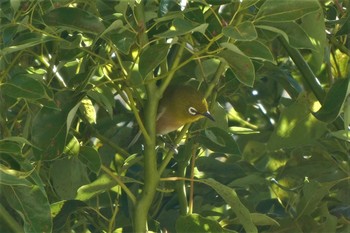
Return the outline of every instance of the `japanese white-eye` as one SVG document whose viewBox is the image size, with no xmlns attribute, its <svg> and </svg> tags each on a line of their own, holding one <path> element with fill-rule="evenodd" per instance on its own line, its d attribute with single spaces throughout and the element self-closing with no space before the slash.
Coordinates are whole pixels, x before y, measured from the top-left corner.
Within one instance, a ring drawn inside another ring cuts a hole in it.
<svg viewBox="0 0 350 233">
<path fill-rule="evenodd" d="M 208 110 L 208 105 L 206 100 L 203 94 L 198 91 L 194 88 L 190 86 L 180 85 L 182 86 L 171 86 L 165 91 L 162 99 L 160 100 L 158 108 L 158 113 L 156 125 L 156 134 L 161 135 L 166 134 L 175 130 L 188 123 L 194 122 L 204 117 L 206 117 L 214 122 L 214 119 Z"/>
</svg>

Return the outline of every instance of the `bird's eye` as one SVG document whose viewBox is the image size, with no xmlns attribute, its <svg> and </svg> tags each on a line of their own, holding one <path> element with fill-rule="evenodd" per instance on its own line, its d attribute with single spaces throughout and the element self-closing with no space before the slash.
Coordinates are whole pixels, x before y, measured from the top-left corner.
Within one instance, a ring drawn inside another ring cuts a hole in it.
<svg viewBox="0 0 350 233">
<path fill-rule="evenodd" d="M 191 107 L 189 107 L 188 111 L 192 116 L 193 114 L 193 116 L 198 114 L 198 112 L 195 108 Z"/>
</svg>

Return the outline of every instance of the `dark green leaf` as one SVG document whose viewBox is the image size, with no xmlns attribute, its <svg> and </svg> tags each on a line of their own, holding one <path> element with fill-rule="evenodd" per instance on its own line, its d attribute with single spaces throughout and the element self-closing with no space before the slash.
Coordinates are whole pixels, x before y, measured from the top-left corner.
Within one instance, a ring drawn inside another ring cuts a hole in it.
<svg viewBox="0 0 350 233">
<path fill-rule="evenodd" d="M 92 171 L 97 174 L 99 173 L 101 166 L 101 161 L 99 153 L 94 149 L 92 147 L 82 146 L 80 149 L 79 155 L 79 159 Z"/>
<path fill-rule="evenodd" d="M 269 48 L 261 42 L 256 40 L 255 41 L 251 41 L 239 42 L 236 43 L 237 46 L 244 54 L 253 59 L 256 59 L 264 61 L 275 62 L 274 58 Z"/>
<path fill-rule="evenodd" d="M 228 205 L 230 205 L 240 222 L 243 226 L 246 232 L 252 232 L 250 233 L 258 232 L 256 227 L 253 222 L 248 209 L 243 205 L 238 196 L 236 192 L 232 189 L 210 178 L 211 179 L 200 180 L 199 182 L 206 184 L 213 188 L 225 201 Z"/>
<path fill-rule="evenodd" d="M 37 185 L 25 186 L 19 185 L 21 186 L 2 186 L 2 193 L 6 198 L 11 207 L 19 213 L 22 218 L 24 222 L 24 232 L 51 232 L 52 228 L 52 221 L 50 213 L 50 208 L 48 200 L 46 195 L 41 190 Z"/>
<path fill-rule="evenodd" d="M 349 79 L 344 78 L 346 79 L 339 79 L 332 85 L 330 90 L 328 92 L 320 110 L 315 113 L 315 117 L 321 121 L 327 122 L 331 122 L 335 120 L 338 116 L 342 110 L 343 103 L 344 103 L 348 94 L 349 84 Z"/>
<path fill-rule="evenodd" d="M 237 47 L 232 44 L 226 43 L 225 43 L 221 46 L 228 48 L 228 50 L 225 50 L 219 53 L 218 56 L 226 61 L 229 66 L 232 70 L 238 80 L 242 83 L 248 86 L 252 87 L 254 83 L 255 79 L 255 72 L 253 64 L 249 57 L 248 57 L 241 52 Z"/>
<path fill-rule="evenodd" d="M 223 30 L 223 34 L 235 40 L 240 41 L 248 41 L 255 40 L 257 37 L 257 33 L 255 29 L 255 27 L 253 23 L 249 21 L 246 21 L 234 27 L 230 26 L 224 27 Z"/>
<path fill-rule="evenodd" d="M 86 168 L 81 162 L 78 158 L 74 157 L 70 159 L 66 157 L 67 158 L 57 160 L 51 165 L 50 172 L 51 177 L 54 189 L 59 196 L 63 199 L 73 199 L 76 195 L 78 188 L 85 184 L 89 183 L 87 175 Z"/>
<path fill-rule="evenodd" d="M 144 78 L 152 71 L 162 62 L 165 60 L 170 46 L 167 44 L 156 44 L 148 47 L 142 52 L 140 56 L 139 69 L 140 73 Z"/>
<path fill-rule="evenodd" d="M 4 83 L 1 87 L 3 93 L 14 98 L 22 98 L 30 100 L 40 99 L 41 98 L 45 98 L 46 94 L 45 89 L 42 83 L 36 79 L 32 78 L 29 74 L 20 74 L 22 75 L 17 75 L 11 78 L 8 82 Z"/>
<path fill-rule="evenodd" d="M 205 147 L 214 151 L 219 152 L 233 154 L 240 154 L 239 148 L 238 147 L 231 134 L 230 134 L 226 131 L 220 128 L 214 127 L 205 130 L 198 139 L 201 144 Z"/>
<path fill-rule="evenodd" d="M 276 22 L 281 21 L 292 21 L 300 18 L 309 13 L 319 10 L 320 6 L 317 0 L 300 1 L 298 0 L 293 1 L 287 0 L 278 0 L 280 1 L 272 0 L 266 0 L 259 10 L 256 16 L 256 21 L 272 21 Z"/>
<path fill-rule="evenodd" d="M 32 47 L 36 45 L 42 44 L 49 41 L 53 40 L 54 39 L 50 37 L 40 33 L 30 32 L 32 33 L 27 33 L 19 35 L 19 37 L 15 39 L 12 45 L 1 49 L 0 52 L 1 55 L 4 55 L 18 51 L 24 50 Z"/>
<path fill-rule="evenodd" d="M 335 35 L 337 36 L 348 35 L 350 34 L 350 14 L 347 14 L 347 18 L 346 16 L 345 21 L 341 26 L 340 29 L 337 31 Z"/>
<path fill-rule="evenodd" d="M 45 15 L 43 17 L 45 23 L 50 26 L 54 26 L 67 28 L 72 30 L 76 30 L 96 34 L 102 33 L 105 29 L 104 25 L 99 18 L 89 12 L 83 10 L 78 8 L 73 8 L 61 7 L 63 8 L 58 8 L 51 11 Z"/>
</svg>

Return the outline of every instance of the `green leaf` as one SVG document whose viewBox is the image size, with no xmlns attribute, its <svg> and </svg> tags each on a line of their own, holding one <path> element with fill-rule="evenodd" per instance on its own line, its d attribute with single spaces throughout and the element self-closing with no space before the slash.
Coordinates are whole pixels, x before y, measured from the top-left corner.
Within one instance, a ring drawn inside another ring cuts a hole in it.
<svg viewBox="0 0 350 233">
<path fill-rule="evenodd" d="M 50 213 L 50 208 L 48 200 L 46 195 L 41 190 L 38 185 L 24 186 L 9 186 L 1 185 L 2 193 L 6 198 L 9 204 L 13 209 L 19 213 L 24 222 L 24 232 L 52 232 L 52 221 Z"/>
<path fill-rule="evenodd" d="M 190 232 L 193 233 L 214 232 L 226 232 L 220 225 L 217 221 L 206 218 L 201 216 L 197 214 L 189 214 L 191 215 L 181 216 L 179 217 L 176 222 L 176 232 L 181 233 L 186 233 Z"/>
<path fill-rule="evenodd" d="M 255 79 L 255 70 L 253 64 L 251 60 L 248 56 L 244 55 L 243 52 L 238 49 L 235 45 L 228 43 L 223 43 L 222 46 L 229 49 L 220 52 L 218 55 L 221 58 L 226 61 L 229 66 L 236 77 L 240 82 L 250 87 L 252 87 L 254 83 Z"/>
<path fill-rule="evenodd" d="M 234 27 L 230 26 L 224 27 L 222 30 L 224 35 L 238 41 L 248 41 L 255 40 L 257 37 L 257 32 L 256 32 L 254 24 L 250 21 L 246 21 L 242 23 L 241 23 Z"/>
<path fill-rule="evenodd" d="M 76 30 L 95 34 L 99 34 L 105 31 L 105 27 L 99 18 L 89 12 L 83 10 L 78 8 L 73 8 L 61 7 L 63 8 L 58 8 L 51 11 L 43 16 L 43 19 L 46 24 L 50 26 L 54 26 L 66 28 L 73 30 Z"/>
<path fill-rule="evenodd" d="M 200 135 L 198 139 L 199 141 L 203 146 L 216 152 L 226 153 L 233 154 L 240 154 L 239 148 L 238 147 L 231 134 L 230 134 L 226 131 L 220 128 L 214 127 L 212 127 L 207 129 Z"/>
<path fill-rule="evenodd" d="M 51 164 L 50 170 L 50 174 L 53 186 L 57 194 L 62 199 L 73 199 L 76 195 L 78 188 L 90 182 L 87 176 L 86 168 L 77 157 L 73 157 L 70 159 L 66 157 L 64 159 L 60 159 L 55 161 Z"/>
<path fill-rule="evenodd" d="M 324 183 L 320 183 L 316 181 L 312 181 L 308 182 L 305 183 L 303 189 L 303 193 L 297 206 L 298 214 L 299 212 L 299 217 L 311 214 L 316 210 L 321 201 L 325 196 L 329 194 L 329 190 L 336 184 L 340 181 L 337 180 L 335 181 Z"/>
<path fill-rule="evenodd" d="M 53 218 L 54 216 L 53 223 L 53 227 L 54 231 L 52 232 L 61 232 L 65 225 L 69 222 L 69 217 L 70 219 L 71 215 L 84 208 L 85 208 L 85 212 L 86 210 L 87 204 L 81 201 L 75 200 L 63 200 L 65 201 L 61 201 L 51 204 L 51 214 Z"/>
<path fill-rule="evenodd" d="M 323 12 L 321 8 L 320 10 L 309 14 L 303 17 L 302 20 L 301 26 L 307 34 L 313 45 L 313 49 L 311 51 L 312 55 L 308 62 L 314 73 L 318 74 L 322 70 L 322 66 L 324 62 L 325 50 L 328 44 L 328 41 L 325 33 L 326 29 Z"/>
<path fill-rule="evenodd" d="M 253 222 L 249 211 L 242 203 L 239 198 L 236 192 L 232 189 L 210 178 L 211 179 L 207 179 L 199 180 L 199 182 L 206 184 L 213 188 L 225 201 L 228 205 L 230 205 L 233 211 L 236 215 L 246 232 L 252 232 L 250 233 L 258 232 L 256 227 Z"/>
<path fill-rule="evenodd" d="M 3 185 L 11 185 L 9 186 L 19 185 L 23 186 L 32 187 L 33 184 L 26 179 L 25 178 L 33 171 L 28 172 L 24 172 L 18 171 L 11 169 L 9 169 L 3 166 L 0 166 L 0 177 L 1 175 L 0 184 Z"/>
<path fill-rule="evenodd" d="M 343 105 L 350 91 L 349 79 L 338 79 L 331 87 L 327 94 L 320 110 L 315 113 L 314 114 L 314 115 L 318 120 L 330 123 L 336 119 L 342 110 Z"/>
<path fill-rule="evenodd" d="M 19 34 L 18 38 L 15 39 L 11 45 L 11 46 L 3 48 L 0 51 L 0 55 L 4 55 L 19 51 L 25 50 L 34 46 L 37 45 L 54 40 L 54 39 L 50 37 L 43 34 L 34 32 L 30 32 L 30 33 Z"/>
<path fill-rule="evenodd" d="M 20 155 L 22 154 L 22 147 L 17 143 L 9 141 L 2 141 L 4 140 L 0 141 L 0 152 L 2 153 L 6 153 Z"/>
<path fill-rule="evenodd" d="M 269 61 L 270 62 L 275 63 L 274 57 L 273 56 L 270 50 L 266 45 L 259 41 L 255 40 L 256 41 L 251 41 L 237 42 L 236 44 L 239 49 L 246 55 L 251 58 L 254 59 L 265 61 Z"/>
<path fill-rule="evenodd" d="M 30 100 L 34 100 L 47 97 L 46 96 L 46 94 L 45 89 L 42 83 L 36 79 L 32 78 L 29 74 L 21 74 L 13 77 L 7 82 L 5 82 L 2 86 L 1 84 L 1 89 L 5 95 L 7 95 L 14 98 L 22 98 Z"/>
<path fill-rule="evenodd" d="M 94 181 L 93 182 L 86 185 L 81 186 L 77 191 L 77 195 L 76 195 L 75 199 L 79 200 L 84 201 L 88 200 L 94 196 L 109 190 L 117 184 L 117 182 L 110 177 L 110 176 L 106 174 L 102 174 Z"/>
<path fill-rule="evenodd" d="M 256 28 L 264 30 L 275 33 L 277 37 L 277 35 L 278 35 L 282 36 L 289 44 L 289 38 L 287 34 L 282 30 L 278 29 L 278 28 L 266 25 L 256 25 Z"/>
<path fill-rule="evenodd" d="M 335 36 L 337 36 L 348 35 L 350 32 L 350 14 L 347 14 L 347 16 L 344 23 L 341 25 L 340 29 L 336 32 Z"/>
<path fill-rule="evenodd" d="M 106 111 L 112 118 L 113 112 L 113 107 L 115 103 L 113 102 L 115 102 L 113 94 L 111 88 L 106 86 L 101 86 L 97 87 L 97 85 L 95 88 L 87 92 L 87 95 L 92 99 L 97 102 L 98 105 L 106 110 Z"/>
<path fill-rule="evenodd" d="M 260 8 L 255 18 L 257 22 L 258 21 L 271 21 L 275 22 L 282 21 L 292 21 L 300 18 L 309 13 L 319 10 L 320 6 L 317 0 L 299 1 L 301 0 L 278 0 L 280 1 L 272 0 L 266 0 Z"/>
<path fill-rule="evenodd" d="M 267 147 L 271 150 L 285 148 L 298 147 L 312 143 L 323 135 L 326 131 L 326 124 L 322 122 L 317 120 L 310 112 L 306 96 L 301 94 L 297 101 L 284 109 L 276 126 L 274 131 L 271 136 L 268 142 Z"/>
<path fill-rule="evenodd" d="M 300 25 L 294 22 L 265 22 L 264 25 L 266 26 L 270 26 L 276 28 L 277 28 L 285 33 L 288 37 L 289 43 L 292 47 L 300 49 L 315 49 L 314 45 L 311 41 L 309 36 Z M 316 46 L 316 41 L 315 44 Z"/>
<path fill-rule="evenodd" d="M 162 62 L 166 59 L 170 45 L 166 44 L 156 44 L 148 47 L 140 54 L 139 68 L 140 73 L 144 78 L 152 71 Z"/>
<path fill-rule="evenodd" d="M 188 34 L 195 32 L 199 32 L 203 34 L 204 34 L 208 26 L 208 24 L 200 24 L 189 21 L 184 19 L 179 18 L 175 18 L 172 23 L 172 27 L 167 31 L 163 33 L 158 34 L 157 36 L 159 37 L 170 38 L 178 36 L 180 36 Z"/>
<path fill-rule="evenodd" d="M 33 150 L 39 159 L 43 156 L 47 159 L 54 158 L 60 156 L 63 151 L 65 145 L 66 137 L 66 126 L 65 128 L 67 114 L 62 111 L 43 107 L 33 119 L 32 132 L 32 141 L 34 145 L 38 147 L 41 151 L 37 150 Z"/>
<path fill-rule="evenodd" d="M 99 173 L 101 166 L 101 159 L 99 154 L 94 148 L 86 146 L 81 146 L 80 149 L 79 155 L 79 159 L 92 171 L 97 174 Z"/>
<path fill-rule="evenodd" d="M 92 101 L 88 98 L 84 98 L 81 102 L 80 109 L 81 113 L 86 117 L 87 121 L 91 124 L 96 124 L 96 120 L 97 114 L 94 106 L 93 105 Z"/>
</svg>

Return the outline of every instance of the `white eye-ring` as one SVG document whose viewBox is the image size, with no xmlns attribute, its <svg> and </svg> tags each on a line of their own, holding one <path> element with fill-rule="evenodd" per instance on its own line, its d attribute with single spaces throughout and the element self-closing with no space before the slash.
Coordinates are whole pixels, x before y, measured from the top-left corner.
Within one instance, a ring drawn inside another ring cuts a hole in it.
<svg viewBox="0 0 350 233">
<path fill-rule="evenodd" d="M 194 116 L 198 114 L 198 111 L 193 107 L 189 107 L 188 110 L 189 113 Z"/>
</svg>

